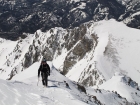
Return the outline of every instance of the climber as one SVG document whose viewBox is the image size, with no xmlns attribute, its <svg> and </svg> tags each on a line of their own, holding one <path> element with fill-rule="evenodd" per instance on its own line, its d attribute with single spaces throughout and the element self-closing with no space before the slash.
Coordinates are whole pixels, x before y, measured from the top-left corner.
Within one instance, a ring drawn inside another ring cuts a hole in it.
<svg viewBox="0 0 140 105">
<path fill-rule="evenodd" d="M 40 66 L 38 70 L 38 80 L 40 77 L 40 73 L 41 71 L 42 80 L 42 84 L 45 86 L 49 85 L 48 84 L 48 76 L 50 76 L 50 68 L 48 64 L 47 63 L 45 58 L 43 58 L 43 59 Z"/>
</svg>

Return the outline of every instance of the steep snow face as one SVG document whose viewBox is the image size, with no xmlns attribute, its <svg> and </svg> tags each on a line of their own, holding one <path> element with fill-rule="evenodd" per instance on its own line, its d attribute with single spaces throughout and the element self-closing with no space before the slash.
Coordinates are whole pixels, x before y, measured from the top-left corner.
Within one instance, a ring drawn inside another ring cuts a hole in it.
<svg viewBox="0 0 140 105">
<path fill-rule="evenodd" d="M 47 88 L 43 88 L 43 86 L 40 79 L 37 87 L 37 84 L 38 80 L 37 75 L 38 68 L 40 64 L 39 62 L 36 62 L 29 68 L 13 78 L 14 81 L 8 81 L 0 80 L 1 84 L 0 85 L 1 89 L 0 90 L 0 99 L 1 97 L 0 105 L 42 105 L 84 105 L 89 105 L 87 104 L 94 105 L 98 105 L 92 97 L 91 98 L 84 93 L 79 91 L 76 84 L 72 82 L 62 75 L 54 68 L 50 62 L 48 62 L 51 68 L 51 76 L 49 77 L 48 86 Z M 68 82 L 69 87 L 66 87 L 66 85 L 64 81 L 66 81 L 67 84 Z"/>
<path fill-rule="evenodd" d="M 130 102 L 135 103 L 140 103 L 140 92 L 138 86 L 137 87 L 136 83 L 131 80 L 126 76 L 118 75 L 113 76 L 110 80 L 109 80 L 105 83 L 98 87 L 101 89 L 103 89 L 116 92 L 121 96 L 125 98 Z"/>
<path fill-rule="evenodd" d="M 22 39 L 17 40 L 19 41 L 11 41 L 3 39 L 0 39 L 1 40 L 0 47 L 1 56 L 0 56 L 2 60 L 1 59 L 0 66 L 0 72 L 1 70 L 0 78 L 6 79 L 10 79 L 11 78 L 17 73 L 21 72 L 24 68 L 24 63 L 23 63 L 25 59 L 24 59 L 26 52 L 28 52 L 29 49 L 28 49 L 32 42 L 33 36 L 34 35 L 29 35 L 26 39 L 22 40 Z"/>
<path fill-rule="evenodd" d="M 13 48 L 17 43 L 18 42 L 14 42 L 9 40 L 8 41 L 4 39 L 0 38 L 0 49 L 1 47 L 0 52 L 0 60 L 1 58 L 0 62 L 0 66 L 2 66 L 5 61 L 6 63 L 6 57 L 11 51 L 12 53 Z M 8 43 L 8 44 L 7 45 L 7 43 Z"/>
<path fill-rule="evenodd" d="M 110 105 L 114 104 L 115 105 L 120 105 L 120 103 L 123 105 L 124 105 L 127 103 L 129 104 L 126 99 L 123 98 L 118 96 L 118 94 L 111 92 L 108 91 L 90 88 L 87 89 L 87 94 L 86 94 L 82 91 L 82 87 L 76 83 L 71 81 L 67 78 L 59 73 L 54 67 L 51 62 L 48 62 L 49 66 L 50 64 L 51 71 L 50 75 L 51 74 L 48 78 L 48 86 L 47 88 L 43 88 L 41 81 L 40 79 L 38 82 L 37 77 L 37 73 L 40 62 L 37 62 L 33 64 L 27 69 L 15 76 L 14 76 L 12 81 L 8 81 L 0 80 L 1 83 L 0 86 L 1 87 L 0 94 L 1 101 L 0 102 L 1 105 L 12 105 L 16 104 L 25 105 L 47 105 L 45 104 L 54 105 L 90 105 L 101 105 L 105 104 Z M 67 86 L 66 87 L 66 82 L 69 85 Z M 113 100 L 109 101 L 111 100 L 109 99 L 115 99 Z M 133 105 L 133 104 L 134 103 L 130 104 Z"/>
<path fill-rule="evenodd" d="M 102 84 L 104 80 L 108 80 L 109 79 L 117 72 L 127 75 L 130 77 L 139 84 L 140 84 L 139 78 L 140 76 L 140 70 L 139 72 L 140 67 L 138 62 L 140 62 L 139 60 L 140 60 L 139 56 L 140 50 L 137 49 L 139 44 L 140 36 L 139 37 L 140 32 L 139 30 L 133 29 L 126 26 L 122 23 L 121 22 L 117 22 L 114 20 L 111 20 L 107 21 L 101 21 L 93 24 L 86 30 L 88 30 L 86 34 L 90 36 L 92 36 L 92 34 L 97 35 L 97 42 L 98 42 L 95 48 L 87 53 L 84 58 L 75 64 L 72 69 L 68 72 L 66 76 L 73 80 L 75 80 L 88 86 L 90 86 L 89 84 L 95 85 L 100 84 Z M 92 79 L 95 82 L 91 82 Z M 80 76 L 79 80 L 78 76 Z"/>
<path fill-rule="evenodd" d="M 72 29 L 68 30 L 61 28 L 56 27 L 51 29 L 46 32 L 41 32 L 39 29 L 34 35 L 30 35 L 24 39 L 20 39 L 19 41 L 15 42 L 10 41 L 11 45 L 10 49 L 6 50 L 6 53 L 2 54 L 1 53 L 1 57 L 7 58 L 1 62 L 1 74 L 0 78 L 7 79 L 12 79 L 13 76 L 29 67 L 33 63 L 40 60 L 42 58 L 42 54 L 49 61 L 53 61 L 54 66 L 61 72 L 65 75 L 72 80 L 76 81 L 83 84 L 87 86 L 96 86 L 101 84 L 105 81 L 111 78 L 116 72 L 120 72 L 130 77 L 140 85 L 140 78 L 139 80 L 140 72 L 140 67 L 138 63 L 140 58 L 138 57 L 140 51 L 136 48 L 139 46 L 140 42 L 139 43 L 140 37 L 139 38 L 140 30 L 133 29 L 126 26 L 122 23 L 114 20 L 110 20 L 108 21 L 92 22 L 92 21 L 84 24 L 79 27 Z M 1 46 L 8 42 L 7 41 L 1 43 Z M 1 48 L 1 52 L 3 52 L 4 47 Z M 5 44 L 5 49 L 7 49 L 6 46 Z"/>
<path fill-rule="evenodd" d="M 117 71 L 118 71 L 129 76 L 139 84 L 140 84 L 139 77 L 140 77 L 140 73 L 139 69 L 140 69 L 139 63 L 140 57 L 138 56 L 140 52 L 137 48 L 140 43 L 140 35 L 139 37 L 140 31 L 135 29 L 129 28 L 122 23 L 116 22 L 113 20 L 109 20 L 111 21 L 104 21 L 97 23 L 95 27 L 94 28 L 94 32 L 98 35 L 99 39 L 99 43 L 103 43 L 101 46 L 103 47 L 104 45 L 104 52 L 102 47 L 101 49 L 97 49 L 97 52 L 99 52 L 94 59 L 98 62 L 97 64 L 97 68 L 102 72 L 106 79 L 108 79 Z M 107 39 L 106 44 L 104 44 L 102 40 L 106 41 Z M 102 49 L 102 53 L 100 52 Z M 96 49 L 95 52 L 96 54 Z M 96 47 L 98 48 L 98 46 Z"/>
<path fill-rule="evenodd" d="M 116 98 L 115 96 L 119 97 L 117 103 L 114 99 L 114 101 L 117 105 L 121 100 L 121 104 L 123 101 L 128 102 L 123 98 L 126 98 L 130 103 L 136 101 L 136 103 L 139 103 L 137 95 L 134 95 L 135 100 L 131 94 L 132 93 L 137 92 L 137 88 L 139 90 L 138 84 L 140 84 L 140 67 L 138 63 L 140 59 L 139 55 L 140 51 L 138 48 L 140 44 L 140 31 L 136 29 L 130 28 L 120 22 L 116 22 L 116 21 L 112 19 L 108 21 L 104 21 L 96 22 L 91 21 L 73 29 L 64 29 L 59 27 L 53 28 L 45 32 L 42 32 L 39 30 L 32 35 L 28 35 L 28 37 L 24 39 L 20 39 L 17 41 L 10 41 L 1 39 L 0 48 L 0 56 L 3 60 L 0 61 L 0 65 L 1 71 L 0 78 L 5 79 L 11 79 L 15 80 L 18 79 L 22 81 L 25 77 L 30 78 L 30 75 L 26 75 L 31 73 L 33 76 L 37 75 L 37 71 L 39 64 L 34 64 L 37 66 L 30 66 L 34 63 L 41 60 L 43 55 L 48 61 L 52 61 L 53 66 L 52 70 L 55 66 L 56 69 L 67 77 L 72 80 L 80 83 L 86 86 L 93 86 L 100 87 L 99 85 L 105 83 L 113 77 L 113 75 L 119 72 L 120 74 L 125 75 L 123 79 L 127 85 L 128 84 L 132 86 L 127 87 L 128 97 L 125 96 L 123 92 L 119 91 L 118 90 L 116 94 L 100 90 L 104 93 L 102 94 L 96 94 L 99 98 L 107 96 L 109 97 L 111 95 Z M 97 103 L 99 103 L 98 97 L 90 97 L 92 102 L 96 100 Z M 107 103 L 106 99 L 100 99 L 101 103 Z M 53 80 L 56 80 L 55 76 L 60 74 L 56 73 L 52 75 L 54 75 Z M 16 75 L 20 73 L 25 76 Z M 33 82 L 28 79 L 29 84 Z M 135 81 L 129 83 L 129 80 Z M 133 90 L 129 92 L 129 88 Z M 118 94 L 117 93 L 121 94 L 121 98 Z M 105 85 L 101 88 L 104 89 Z M 65 78 L 60 81 L 62 81 L 67 78 Z M 106 90 L 110 90 L 107 87 Z M 94 91 L 92 95 L 96 93 Z M 59 97 L 55 98 L 59 100 Z M 118 84 L 116 87 L 119 88 Z M 87 96 L 86 101 L 89 97 Z M 32 72 L 32 70 L 37 70 Z M 10 43 L 10 47 L 8 46 Z M 89 91 L 90 94 L 90 88 Z"/>
</svg>

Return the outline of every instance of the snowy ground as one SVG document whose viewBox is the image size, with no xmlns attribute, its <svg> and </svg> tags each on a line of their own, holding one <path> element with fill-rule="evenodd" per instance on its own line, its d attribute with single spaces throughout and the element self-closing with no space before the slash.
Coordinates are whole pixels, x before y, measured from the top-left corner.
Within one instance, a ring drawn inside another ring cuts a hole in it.
<svg viewBox="0 0 140 105">
<path fill-rule="evenodd" d="M 100 102 L 101 104 L 110 105 L 117 105 L 121 104 L 124 105 L 128 104 L 126 99 L 128 99 L 128 102 L 133 102 L 134 104 L 134 100 L 139 103 L 140 93 L 140 92 L 129 86 L 127 86 L 119 81 L 120 79 L 121 81 L 121 76 L 115 77 L 111 80 L 100 86 L 100 89 L 87 88 L 87 96 L 85 93 L 81 92 L 77 89 L 77 85 L 64 76 L 59 73 L 53 66 L 50 61 L 49 64 L 51 68 L 51 74 L 48 80 L 48 87 L 43 87 L 41 80 L 38 83 L 38 76 L 37 78 L 38 68 L 40 64 L 41 63 L 37 62 L 30 67 L 24 71 L 17 75 L 13 77 L 12 81 L 10 81 L 0 80 L 1 84 L 0 85 L 0 99 L 1 97 L 0 105 L 100 105 L 96 103 Z M 120 92 L 119 94 L 125 98 L 119 97 L 119 95 L 110 91 L 115 91 Z M 69 85 L 69 87 L 66 87 L 66 84 L 63 82 L 66 81 Z"/>
<path fill-rule="evenodd" d="M 1 97 L 0 105 L 87 105 L 86 100 L 88 101 L 86 96 L 85 94 L 78 91 L 73 83 L 71 82 L 65 77 L 60 74 L 53 68 L 51 70 L 51 75 L 49 78 L 48 86 L 47 88 L 43 88 L 42 83 L 42 81 L 38 81 L 40 82 L 38 83 L 37 73 L 37 69 L 39 65 L 38 61 L 37 63 L 35 63 L 29 68 L 18 75 L 14 76 L 12 81 L 10 81 L 0 80 L 1 84 L 0 85 L 0 99 Z M 64 80 L 69 84 L 70 88 L 67 88 L 64 82 Z M 36 85 L 38 84 L 38 86 Z M 84 101 L 85 99 L 85 103 Z M 92 104 L 94 105 L 94 103 Z"/>
<path fill-rule="evenodd" d="M 101 89 L 110 90 L 108 91 L 112 91 L 116 92 L 115 91 L 119 94 L 121 94 L 119 95 L 125 98 L 130 102 L 135 103 L 135 102 L 140 104 L 140 91 L 137 90 L 137 87 L 135 90 L 134 84 L 127 84 L 126 79 L 124 76 L 118 75 L 113 76 L 110 80 L 109 80 L 105 83 L 98 87 Z"/>
</svg>

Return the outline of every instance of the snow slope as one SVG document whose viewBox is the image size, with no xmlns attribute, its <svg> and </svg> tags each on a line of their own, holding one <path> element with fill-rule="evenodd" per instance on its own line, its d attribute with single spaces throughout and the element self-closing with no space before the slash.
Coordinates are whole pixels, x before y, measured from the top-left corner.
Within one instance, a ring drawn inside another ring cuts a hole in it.
<svg viewBox="0 0 140 105">
<path fill-rule="evenodd" d="M 79 79 L 77 76 L 80 76 L 80 79 L 86 79 L 90 74 L 90 72 L 94 72 L 91 70 L 95 70 L 96 67 L 96 69 L 100 74 L 100 78 L 104 78 L 106 81 L 110 79 L 116 72 L 120 72 L 122 74 L 126 75 L 136 82 L 140 85 L 140 68 L 139 61 L 140 63 L 140 58 L 139 53 L 140 55 L 140 49 L 138 49 L 140 45 L 140 30 L 127 27 L 126 25 L 121 22 L 117 22 L 113 19 L 106 21 L 105 20 L 98 22 L 92 22 L 89 24 L 88 22 L 87 24 L 91 25 L 87 30 L 86 37 L 93 39 L 92 38 L 92 34 L 96 35 L 98 37 L 97 42 L 98 40 L 98 43 L 95 49 L 93 49 L 85 55 L 83 59 L 82 59 L 73 66 L 69 71 L 66 76 L 72 80 L 78 81 Z M 91 65 L 93 66 L 90 67 L 90 64 Z M 92 80 L 95 81 L 96 79 Z M 95 63 L 96 61 L 96 65 Z"/>
<path fill-rule="evenodd" d="M 40 80 L 37 87 L 37 84 L 38 80 L 37 76 L 37 72 L 39 64 L 39 62 L 36 62 L 29 68 L 18 75 L 15 76 L 12 81 L 8 81 L 0 80 L 1 82 L 0 87 L 0 99 L 1 97 L 0 105 L 87 105 L 88 97 L 84 94 L 77 90 L 74 84 L 67 79 L 56 71 L 55 68 L 52 68 L 51 71 L 51 77 L 50 75 L 49 80 L 48 87 L 44 89 Z M 69 84 L 70 88 L 67 88 L 64 82 L 64 79 Z M 90 103 L 91 105 L 95 105 L 95 103 L 91 102 Z M 51 67 L 52 67 L 50 63 L 49 63 Z"/>
<path fill-rule="evenodd" d="M 116 72 L 120 72 L 123 74 L 128 75 L 128 77 L 130 77 L 139 84 L 140 84 L 140 67 L 139 65 L 140 59 L 139 55 L 140 51 L 138 48 L 140 44 L 140 31 L 137 29 L 130 28 L 123 24 L 112 19 L 107 21 L 93 22 L 89 22 L 85 24 L 90 24 L 90 27 L 87 27 L 87 31 L 85 37 L 86 37 L 92 40 L 92 34 L 94 34 L 98 37 L 97 42 L 98 40 L 98 43 L 95 49 L 94 48 L 89 52 L 87 52 L 85 56 L 72 67 L 69 71 L 66 76 L 70 78 L 71 80 L 78 81 L 79 77 L 84 70 L 87 70 L 88 65 L 94 65 L 90 68 L 92 69 L 97 68 L 97 69 L 103 77 L 106 80 L 110 79 Z M 16 42 L 4 40 L 4 42 L 0 43 L 0 50 L 1 54 L 0 58 L 4 60 L 0 60 L 0 69 L 1 71 L 0 78 L 5 79 L 6 79 L 10 76 L 8 76 L 11 72 L 11 70 L 15 72 L 16 75 L 16 73 L 20 73 L 22 69 L 24 70 L 23 64 L 25 60 L 25 55 L 30 56 L 28 57 L 32 56 L 29 63 L 33 64 L 33 60 L 32 58 L 35 57 L 31 55 L 32 53 L 36 56 L 36 52 L 43 52 L 43 50 L 47 50 L 44 48 L 50 47 L 49 43 L 45 44 L 48 41 L 52 41 L 51 45 L 52 44 L 56 44 L 50 39 L 53 37 L 53 33 L 56 37 L 57 35 L 57 43 L 61 44 L 65 43 L 64 37 L 67 36 L 68 32 L 64 29 L 55 27 L 57 28 L 52 28 L 53 32 L 52 34 L 50 30 L 44 33 L 39 30 L 33 35 L 29 35 L 27 38 L 20 40 Z M 54 53 L 52 62 L 57 69 L 61 68 L 61 65 L 63 68 L 65 58 L 70 51 L 73 50 L 76 45 L 74 45 L 71 50 L 67 50 L 67 48 L 61 48 L 62 50 L 60 55 L 58 55 L 57 51 L 53 52 L 53 48 L 50 48 L 50 53 Z M 94 62 L 98 62 L 95 66 Z M 39 55 L 38 60 L 41 59 Z M 79 40 L 80 41 L 75 44 L 77 44 L 81 41 Z M 52 46 L 55 47 L 57 46 Z M 16 49 L 19 48 L 18 50 Z"/>
<path fill-rule="evenodd" d="M 91 88 L 87 88 L 87 94 L 84 93 L 78 90 L 77 87 L 76 83 L 71 81 L 67 78 L 59 73 L 53 66 L 51 62 L 48 62 L 51 68 L 51 74 L 48 80 L 48 87 L 43 88 L 41 81 L 41 79 L 38 83 L 37 73 L 40 62 L 36 62 L 30 67 L 24 71 L 13 77 L 13 80 L 10 81 L 0 80 L 1 84 L 0 85 L 0 99 L 1 97 L 0 105 L 100 105 L 104 104 L 109 105 L 118 105 L 121 103 L 122 105 L 126 105 L 126 103 L 128 103 L 126 99 L 120 97 L 115 93 L 103 90 L 95 89 Z M 67 87 L 64 81 L 66 81 L 67 84 L 68 82 L 69 87 Z"/>
<path fill-rule="evenodd" d="M 140 60 L 140 56 L 139 55 L 140 51 L 138 48 L 138 47 L 140 44 L 140 30 L 135 29 L 127 27 L 127 26 L 120 22 L 117 22 L 113 20 L 109 20 L 111 21 L 102 21 L 96 24 L 98 26 L 93 25 L 94 27 L 94 32 L 98 35 L 99 39 L 99 43 L 97 48 L 96 48 L 94 60 L 98 62 L 97 64 L 97 68 L 103 73 L 106 79 L 108 79 L 112 77 L 115 72 L 120 72 L 129 76 L 130 77 L 139 84 L 140 84 L 140 68 L 139 64 Z"/>
<path fill-rule="evenodd" d="M 103 89 L 116 92 L 121 96 L 125 98 L 130 102 L 134 103 L 137 102 L 135 103 L 140 103 L 140 91 L 132 87 L 134 85 L 130 84 L 127 84 L 124 76 L 120 75 L 116 75 L 114 76 L 109 80 L 100 86 L 98 87 L 101 89 Z"/>
<path fill-rule="evenodd" d="M 24 40 L 20 39 L 17 41 L 13 41 L 7 40 L 0 38 L 1 41 L 0 46 L 0 59 L 3 59 L 0 62 L 0 72 L 1 70 L 0 78 L 4 79 L 8 79 L 8 76 L 9 78 L 12 71 L 20 72 L 22 72 L 18 70 L 23 68 L 22 61 L 24 60 L 25 56 L 25 55 L 28 51 L 29 50 L 29 46 L 30 46 L 33 40 L 33 36 L 32 34 L 30 35 L 26 38 Z"/>
<path fill-rule="evenodd" d="M 5 103 L 9 100 L 13 101 L 8 95 L 12 95 L 15 97 L 17 97 L 13 103 L 19 102 L 20 98 L 18 97 L 21 96 L 11 92 L 9 94 L 5 91 L 11 90 L 11 88 L 18 90 L 18 92 L 24 96 L 26 96 L 21 99 L 25 98 L 28 93 L 30 93 L 29 89 L 33 89 L 32 93 L 39 95 L 38 102 L 46 103 L 45 99 L 40 96 L 46 97 L 44 93 L 53 97 L 51 99 L 47 96 L 50 105 L 55 103 L 49 101 L 51 100 L 55 101 L 56 100 L 60 103 L 65 105 L 66 103 L 70 101 L 70 104 L 87 104 L 87 100 L 90 103 L 97 104 L 99 101 L 108 105 L 112 105 L 111 103 L 116 105 L 120 103 L 127 102 L 127 99 L 131 103 L 135 102 L 139 103 L 139 92 L 136 87 L 140 84 L 140 65 L 139 67 L 140 58 L 139 56 L 140 50 L 138 49 L 140 45 L 140 31 L 136 29 L 130 28 L 120 22 L 116 22 L 116 21 L 112 19 L 107 21 L 104 20 L 99 22 L 92 22 L 84 23 L 88 25 L 86 33 L 84 37 L 93 40 L 92 36 L 93 34 L 98 37 L 97 42 L 97 46 L 96 46 L 86 53 L 83 59 L 77 60 L 76 64 L 71 67 L 67 74 L 67 78 L 58 73 L 55 68 L 59 69 L 62 65 L 63 68 L 64 64 L 65 58 L 69 52 L 73 50 L 76 45 L 80 42 L 80 40 L 69 50 L 66 48 L 62 47 L 60 51 L 60 56 L 57 52 L 57 49 L 50 48 L 50 51 L 55 51 L 53 57 L 52 64 L 50 64 L 52 68 L 52 73 L 49 79 L 49 84 L 50 88 L 48 88 L 42 92 L 43 89 L 40 82 L 37 88 L 37 70 L 39 66 L 39 63 L 35 63 L 32 58 L 37 55 L 36 52 L 40 52 L 49 47 L 49 41 L 53 43 L 50 44 L 55 44 L 53 36 L 57 36 L 57 43 L 61 44 L 65 43 L 64 37 L 68 35 L 68 31 L 64 29 L 56 27 L 46 32 L 42 32 L 39 30 L 33 35 L 29 35 L 27 38 L 16 41 L 12 41 L 0 39 L 0 59 L 2 59 L 0 62 L 0 78 L 5 80 L 10 77 L 11 74 L 14 74 L 12 81 L 8 82 L 2 80 L 1 88 L 2 87 L 1 93 L 4 98 L 1 104 Z M 77 86 L 75 82 L 71 82 L 68 78 L 77 82 L 79 82 L 79 78 L 84 80 L 90 75 L 96 77 L 91 80 L 90 79 L 89 83 L 92 81 L 98 84 L 94 84 L 101 89 L 106 89 L 101 91 L 101 93 L 96 93 L 97 89 L 88 88 L 87 91 L 88 94 L 86 95 L 78 91 Z M 123 77 L 119 76 L 112 77 L 118 72 L 124 76 L 124 75 L 131 79 L 137 83 L 135 87 L 131 86 L 125 86 L 128 84 L 120 82 L 120 79 Z M 71 90 L 65 87 L 64 79 L 71 86 Z M 111 96 L 116 97 L 114 98 L 118 100 L 114 100 L 110 103 L 108 102 Z M 98 86 L 100 82 L 100 79 L 104 79 L 102 86 Z M 23 67 L 24 64 L 26 60 L 32 62 L 27 62 L 27 66 Z M 115 91 L 121 95 L 119 98 L 118 95 L 110 91 Z M 91 75 L 92 71 L 93 72 L 100 75 Z M 107 87 L 110 83 L 115 87 Z M 37 60 L 41 60 L 41 55 L 39 55 Z M 91 95 L 96 96 L 96 98 L 91 98 Z M 28 63 L 33 65 L 28 67 Z M 62 98 L 58 95 L 58 94 L 62 94 Z M 25 88 L 25 92 L 21 87 Z M 113 84 L 114 83 L 115 80 L 117 84 Z M 24 59 L 26 58 L 30 58 L 32 59 Z M 85 71 L 89 71 L 89 75 L 87 72 Z M 96 103 L 92 102 L 96 100 Z M 27 102 L 29 102 L 28 99 L 27 97 Z M 56 45 L 52 47 L 57 47 Z M 96 72 L 94 71 L 96 67 Z"/>
<path fill-rule="evenodd" d="M 140 30 L 127 27 L 127 26 L 120 22 L 115 22 L 117 21 L 110 19 L 112 20 L 107 21 L 103 21 L 97 22 L 91 25 L 87 34 L 90 36 L 92 34 L 96 34 L 98 38 L 98 44 L 94 51 L 92 51 L 83 59 L 75 65 L 74 66 L 67 75 L 70 79 L 78 81 L 78 78 L 76 78 L 76 75 L 80 76 L 79 75 L 83 68 L 83 72 L 86 68 L 88 72 L 88 66 L 85 68 L 84 65 L 89 65 L 89 64 L 93 65 L 95 64 L 95 66 L 91 66 L 91 70 L 96 68 L 99 72 L 106 80 L 107 81 L 102 84 L 104 85 L 99 86 L 100 89 L 104 89 L 107 91 L 113 91 L 117 93 L 122 97 L 126 98 L 129 102 L 134 103 L 140 103 L 139 100 L 139 90 L 138 86 L 140 85 L 140 68 L 139 64 L 140 60 L 139 53 L 140 55 L 140 50 L 138 49 L 140 44 Z M 130 78 L 136 82 L 135 85 L 136 87 L 133 86 L 133 84 L 122 83 L 122 79 L 125 75 Z M 95 95 L 95 93 L 98 98 L 105 96 L 104 95 L 100 96 L 95 92 L 91 92 L 89 88 L 89 93 L 91 93 Z M 82 74 L 81 78 L 86 78 L 89 74 L 85 72 L 83 73 L 84 77 Z M 88 57 L 91 57 L 92 53 L 94 56 L 91 61 Z M 113 77 L 118 72 L 122 75 Z M 105 102 L 103 101 L 109 100 L 107 99 L 101 101 Z M 96 83 L 96 78 L 94 80 Z M 112 101 L 112 98 L 108 99 L 110 100 L 111 99 Z"/>
</svg>

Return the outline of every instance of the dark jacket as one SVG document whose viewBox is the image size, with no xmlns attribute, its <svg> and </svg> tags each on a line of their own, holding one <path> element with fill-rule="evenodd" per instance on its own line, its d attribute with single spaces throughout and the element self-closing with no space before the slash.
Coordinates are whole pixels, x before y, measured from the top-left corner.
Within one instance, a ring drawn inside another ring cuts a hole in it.
<svg viewBox="0 0 140 105">
<path fill-rule="evenodd" d="M 43 73 L 47 74 L 47 76 L 50 75 L 50 68 L 48 64 L 46 63 L 42 63 L 39 68 L 38 71 L 38 78 L 40 76 L 40 72 Z"/>
</svg>

